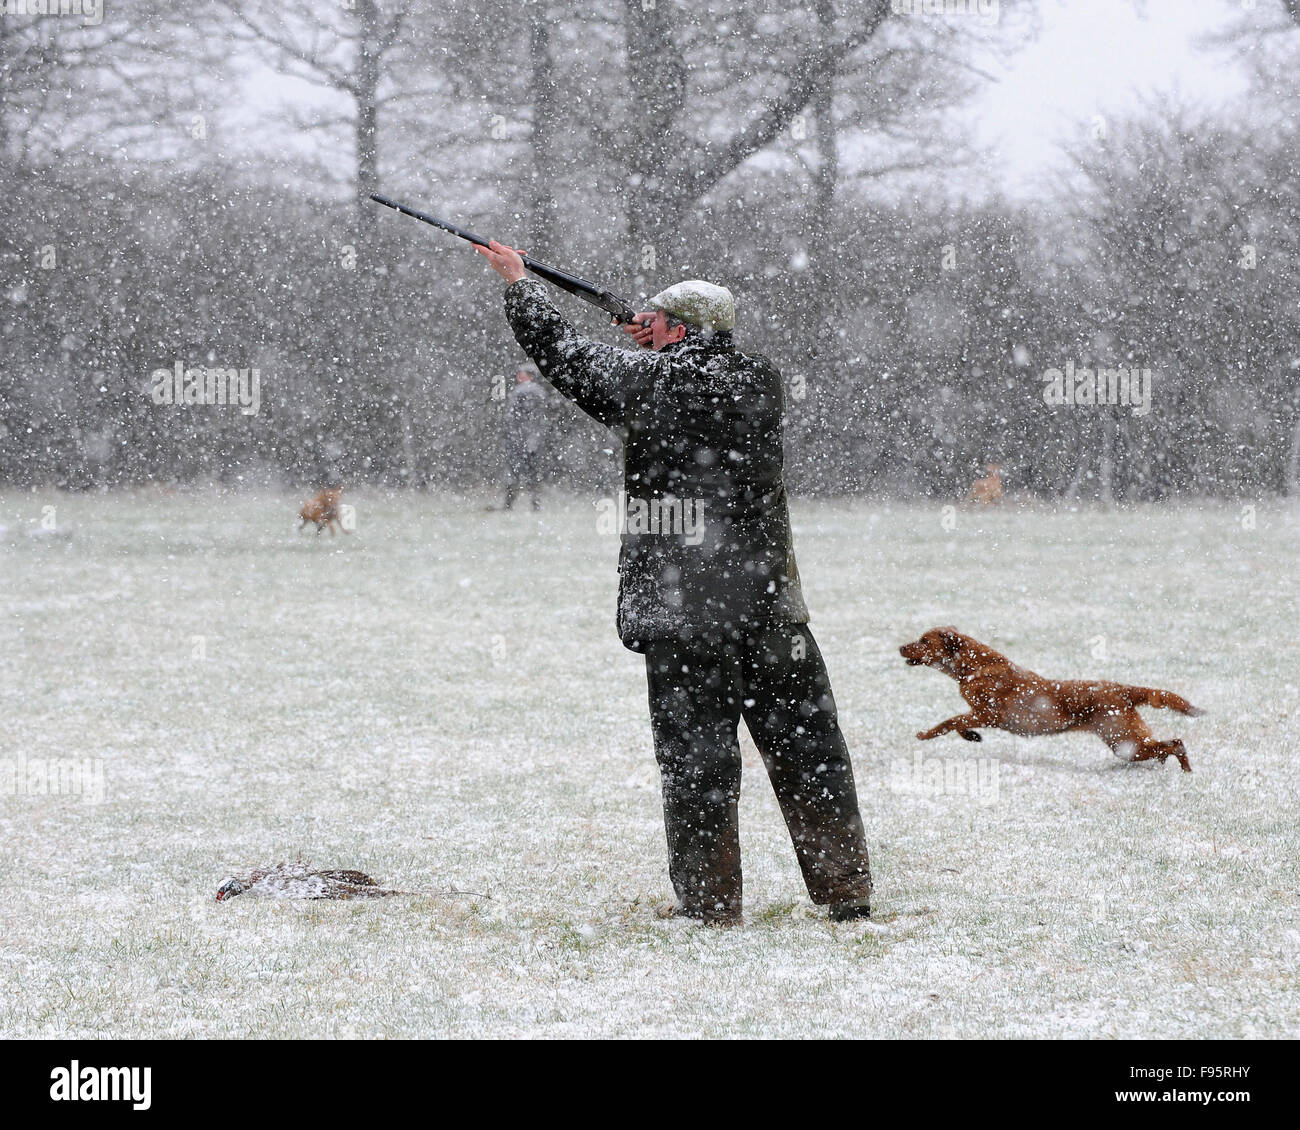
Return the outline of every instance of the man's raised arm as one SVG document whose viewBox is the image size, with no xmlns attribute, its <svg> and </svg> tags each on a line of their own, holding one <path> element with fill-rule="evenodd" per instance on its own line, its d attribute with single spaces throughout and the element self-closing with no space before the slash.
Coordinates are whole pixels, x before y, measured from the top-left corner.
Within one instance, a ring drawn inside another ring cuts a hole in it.
<svg viewBox="0 0 1300 1130">
<path fill-rule="evenodd" d="M 553 305 L 540 284 L 528 279 L 518 251 L 492 240 L 487 248 L 476 246 L 475 251 L 487 258 L 495 271 L 506 281 L 505 304 L 507 319 L 520 346 L 538 366 L 542 376 L 589 415 L 609 427 L 622 425 L 627 394 L 633 386 L 648 379 L 657 365 L 664 363 L 651 352 L 638 353 L 581 337 Z M 649 331 L 641 325 L 625 325 L 623 329 L 640 344 L 649 344 Z"/>
</svg>

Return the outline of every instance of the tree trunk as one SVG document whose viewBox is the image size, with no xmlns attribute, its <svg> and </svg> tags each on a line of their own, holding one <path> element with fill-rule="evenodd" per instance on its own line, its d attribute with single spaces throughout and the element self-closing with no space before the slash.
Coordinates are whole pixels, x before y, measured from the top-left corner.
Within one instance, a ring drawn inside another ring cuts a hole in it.
<svg viewBox="0 0 1300 1130">
<path fill-rule="evenodd" d="M 1102 414 L 1099 421 L 1102 435 L 1101 451 L 1099 461 L 1098 488 L 1101 501 L 1109 503 L 1114 501 L 1115 445 L 1115 432 L 1118 425 L 1112 412 Z"/>
<path fill-rule="evenodd" d="M 1284 490 L 1289 495 L 1294 495 L 1300 493 L 1300 413 L 1297 414 L 1293 427 L 1285 480 Z"/>
<path fill-rule="evenodd" d="M 10 137 L 9 116 L 12 97 L 12 71 L 13 63 L 8 54 L 14 49 L 12 42 L 13 37 L 11 20 L 6 11 L 0 6 L 0 168 L 8 170 L 14 158 L 10 151 Z"/>
<path fill-rule="evenodd" d="M 378 116 L 377 93 L 380 80 L 380 16 L 377 0 L 357 0 L 358 43 L 354 84 L 356 111 L 355 126 L 357 229 L 359 247 L 369 247 L 375 228 L 375 206 L 368 201 L 369 194 L 378 190 Z"/>
<path fill-rule="evenodd" d="M 843 483 L 849 469 L 826 463 L 824 453 L 818 450 L 817 437 L 823 433 L 817 422 L 839 414 L 850 392 L 838 378 L 835 362 L 835 334 L 833 296 L 835 284 L 835 248 L 830 236 L 834 220 L 834 203 L 839 176 L 838 135 L 833 113 L 836 66 L 831 62 L 820 72 L 809 105 L 815 117 L 816 164 L 804 238 L 805 267 L 796 277 L 801 330 L 792 337 L 791 371 L 787 372 L 787 411 L 791 432 L 800 438 L 790 446 L 804 454 L 803 464 L 791 467 L 794 484 L 820 489 L 829 484 L 814 480 L 829 474 Z M 833 0 L 816 0 L 816 15 L 822 44 L 828 49 L 833 39 L 835 18 Z M 805 399 L 799 400 L 789 394 L 791 386 L 803 389 Z M 798 385 L 790 385 L 798 377 L 804 378 Z"/>
<path fill-rule="evenodd" d="M 554 66 L 550 48 L 550 29 L 551 13 L 547 4 L 535 3 L 531 6 L 530 47 L 532 119 L 531 142 L 533 159 L 531 173 L 532 185 L 528 252 L 539 259 L 549 260 L 555 251 L 555 233 L 558 225 L 557 208 L 554 191 L 557 175 L 554 147 L 556 128 L 557 102 Z"/>
<path fill-rule="evenodd" d="M 814 202 L 809 242 L 810 267 L 822 308 L 834 275 L 832 264 L 835 250 L 828 241 L 839 174 L 838 149 L 838 136 L 833 114 L 833 102 L 836 73 L 835 63 L 830 63 L 821 72 L 814 90 L 812 105 L 816 120 L 818 163 L 814 186 Z M 817 0 L 816 11 L 820 35 L 827 54 L 833 40 L 835 15 L 832 0 Z"/>
<path fill-rule="evenodd" d="M 630 102 L 634 108 L 631 135 L 624 151 L 627 173 L 625 186 L 628 232 L 634 253 L 646 273 L 637 275 L 638 284 L 645 285 L 663 276 L 678 275 L 685 248 L 679 229 L 683 217 L 677 214 L 681 191 L 673 172 L 676 166 L 674 125 L 686 102 L 686 67 L 680 52 L 674 43 L 671 11 L 666 3 L 644 10 L 641 0 L 624 0 L 625 12 L 624 22 Z"/>
</svg>

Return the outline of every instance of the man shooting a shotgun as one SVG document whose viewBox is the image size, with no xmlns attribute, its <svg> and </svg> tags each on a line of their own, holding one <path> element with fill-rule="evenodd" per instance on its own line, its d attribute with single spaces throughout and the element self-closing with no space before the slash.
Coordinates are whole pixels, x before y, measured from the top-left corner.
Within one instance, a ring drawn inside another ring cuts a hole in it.
<svg viewBox="0 0 1300 1130">
<path fill-rule="evenodd" d="M 676 914 L 729 926 L 742 921 L 742 882 L 737 813 L 742 768 L 736 728 L 743 717 L 769 772 L 811 897 L 838 919 L 868 916 L 871 878 L 851 766 L 822 657 L 810 631 L 793 552 L 782 473 L 782 380 L 769 360 L 733 348 L 734 304 L 729 290 L 700 280 L 681 282 L 657 295 L 623 327 L 645 351 L 627 350 L 580 337 L 527 273 L 519 252 L 494 240 L 476 248 L 506 282 L 505 312 L 517 341 L 552 385 L 595 419 L 623 434 L 626 511 L 621 521 L 620 585 L 617 624 L 623 645 L 646 656 L 651 721 L 660 772 Z"/>
</svg>

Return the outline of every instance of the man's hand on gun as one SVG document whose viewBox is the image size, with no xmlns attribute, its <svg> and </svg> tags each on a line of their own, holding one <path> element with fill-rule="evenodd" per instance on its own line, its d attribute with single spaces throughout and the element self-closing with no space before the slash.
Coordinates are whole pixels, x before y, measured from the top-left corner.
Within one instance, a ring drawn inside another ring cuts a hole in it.
<svg viewBox="0 0 1300 1130">
<path fill-rule="evenodd" d="M 648 348 L 652 348 L 652 335 L 651 324 L 655 317 L 655 311 L 637 313 L 635 322 L 628 324 L 624 324 L 620 327 L 624 333 L 632 335 L 638 345 Z"/>
<path fill-rule="evenodd" d="M 520 256 L 526 253 L 502 244 L 495 240 L 489 240 L 489 247 L 474 245 L 474 250 L 485 257 L 496 272 L 510 285 L 526 277 L 526 271 Z"/>
<path fill-rule="evenodd" d="M 521 256 L 526 253 L 490 239 L 488 248 L 474 244 L 474 251 L 483 256 L 508 285 L 527 277 Z M 644 348 L 652 348 L 652 334 L 651 325 L 656 315 L 655 311 L 637 312 L 635 322 L 621 325 L 623 332 L 632 335 L 636 343 Z"/>
</svg>

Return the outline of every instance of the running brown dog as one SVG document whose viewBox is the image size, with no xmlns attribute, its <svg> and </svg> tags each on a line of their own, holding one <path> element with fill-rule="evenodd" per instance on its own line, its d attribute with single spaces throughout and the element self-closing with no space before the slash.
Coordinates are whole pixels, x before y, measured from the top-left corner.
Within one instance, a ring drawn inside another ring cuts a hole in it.
<svg viewBox="0 0 1300 1130">
<path fill-rule="evenodd" d="M 315 522 L 317 535 L 324 528 L 328 527 L 333 537 L 335 532 L 333 524 L 337 521 L 344 533 L 349 532 L 341 522 L 339 504 L 342 487 L 323 488 L 300 509 L 300 531 L 310 522 Z"/>
<path fill-rule="evenodd" d="M 972 483 L 969 494 L 969 501 L 979 504 L 990 505 L 1000 501 L 1003 496 L 1003 485 L 999 464 L 987 464 L 987 477 L 977 479 Z"/>
<path fill-rule="evenodd" d="M 917 640 L 898 649 L 909 665 L 929 665 L 955 678 L 971 710 L 916 735 L 925 741 L 955 730 L 968 741 L 983 740 L 975 727 L 995 727 L 1024 737 L 1084 730 L 1097 734 L 1114 753 L 1133 762 L 1175 756 L 1184 771 L 1192 771 L 1182 740 L 1156 741 L 1137 711 L 1137 706 L 1165 707 L 1193 717 L 1203 712 L 1173 692 L 1098 680 L 1049 680 L 1012 663 L 1007 657 L 948 626 L 929 630 Z"/>
</svg>

